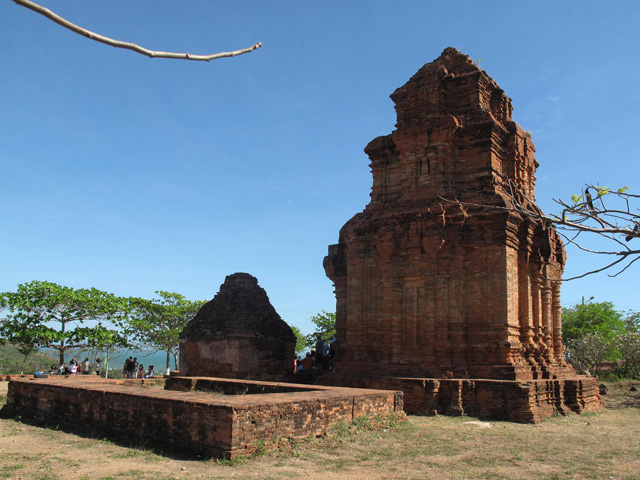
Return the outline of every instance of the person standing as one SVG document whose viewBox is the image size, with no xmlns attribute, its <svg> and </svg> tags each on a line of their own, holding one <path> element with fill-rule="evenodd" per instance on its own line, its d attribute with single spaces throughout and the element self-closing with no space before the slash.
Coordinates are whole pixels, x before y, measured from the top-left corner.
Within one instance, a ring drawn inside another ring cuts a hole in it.
<svg viewBox="0 0 640 480">
<path fill-rule="evenodd" d="M 133 360 L 133 365 L 131 374 L 130 378 L 135 379 L 137 376 L 138 369 L 139 363 L 138 365 L 137 357 L 134 357 Z"/>
<path fill-rule="evenodd" d="M 327 342 L 323 342 L 322 353 L 322 369 L 325 370 L 329 370 L 330 368 L 331 359 L 330 352 L 330 344 Z"/>
<path fill-rule="evenodd" d="M 133 359 L 132 357 L 128 357 L 130 358 L 126 359 L 123 367 L 123 378 L 128 378 L 129 366 Z"/>
<path fill-rule="evenodd" d="M 317 340 L 315 346 L 315 363 L 319 368 L 322 364 L 323 358 L 323 350 L 324 342 L 322 339 L 320 334 L 317 335 Z"/>
<path fill-rule="evenodd" d="M 124 378 L 132 379 L 136 377 L 135 376 L 137 365 L 137 358 L 134 358 L 130 356 L 128 360 L 125 363 L 125 367 Z"/>
</svg>

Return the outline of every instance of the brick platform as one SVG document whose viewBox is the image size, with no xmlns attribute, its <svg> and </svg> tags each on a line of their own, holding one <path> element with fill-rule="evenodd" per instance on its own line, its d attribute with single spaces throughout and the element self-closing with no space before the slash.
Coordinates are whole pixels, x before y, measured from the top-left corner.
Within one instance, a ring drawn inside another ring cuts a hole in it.
<svg viewBox="0 0 640 480">
<path fill-rule="evenodd" d="M 339 375 L 323 376 L 320 381 L 338 385 L 346 384 L 354 387 L 399 390 L 403 391 L 404 408 L 407 413 L 419 415 L 467 415 L 485 419 L 513 421 L 523 423 L 537 423 L 555 414 L 579 413 L 597 411 L 602 407 L 603 403 L 599 394 L 599 388 L 597 378 L 588 376 L 577 376 L 570 378 L 542 380 L 518 381 L 479 379 L 447 379 L 392 377 L 380 377 L 361 375 Z"/>
<path fill-rule="evenodd" d="M 52 377 L 45 379 L 23 378 L 10 380 L 7 401 L 1 414 L 11 416 L 19 415 L 25 420 L 44 425 L 73 429 L 89 430 L 94 434 L 124 441 L 128 444 L 150 446 L 161 450 L 186 453 L 191 456 L 230 458 L 251 454 L 261 444 L 268 446 L 283 438 L 301 438 L 328 434 L 332 426 L 340 422 L 350 422 L 360 416 L 388 415 L 403 412 L 402 392 L 243 381 L 226 379 L 174 377 L 166 381 L 171 389 L 141 388 L 144 381 L 113 381 L 80 376 L 76 377 Z M 233 392 L 241 394 L 225 395 L 216 392 Z M 251 393 L 255 391 L 278 392 L 274 393 Z"/>
</svg>

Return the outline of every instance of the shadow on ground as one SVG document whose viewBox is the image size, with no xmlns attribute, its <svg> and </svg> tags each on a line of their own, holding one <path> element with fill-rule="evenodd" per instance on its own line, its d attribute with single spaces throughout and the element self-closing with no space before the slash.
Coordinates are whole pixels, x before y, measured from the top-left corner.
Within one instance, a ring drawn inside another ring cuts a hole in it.
<svg viewBox="0 0 640 480">
<path fill-rule="evenodd" d="M 635 408 L 640 409 L 640 382 L 632 381 L 625 381 L 627 382 L 613 383 L 607 383 L 607 394 L 602 396 L 605 402 L 605 409 L 613 410 L 627 408 Z"/>
</svg>

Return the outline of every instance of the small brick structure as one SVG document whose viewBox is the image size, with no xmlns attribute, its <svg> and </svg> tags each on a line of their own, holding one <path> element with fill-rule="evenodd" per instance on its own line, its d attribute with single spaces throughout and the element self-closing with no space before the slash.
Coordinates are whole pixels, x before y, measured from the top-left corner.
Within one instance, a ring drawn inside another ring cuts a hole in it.
<svg viewBox="0 0 640 480">
<path fill-rule="evenodd" d="M 146 380 L 115 381 L 81 376 L 53 376 L 45 379 L 26 378 L 12 379 L 9 384 L 7 402 L 1 413 L 6 416 L 20 415 L 23 420 L 45 425 L 84 430 L 131 444 L 153 447 L 162 451 L 179 452 L 192 456 L 225 458 L 230 459 L 251 454 L 260 444 L 268 448 L 284 438 L 301 438 L 326 435 L 339 422 L 348 423 L 361 416 L 403 414 L 402 392 L 243 381 L 239 380 L 191 377 L 187 378 L 173 377 L 167 380 L 166 388 L 140 388 Z"/>
<path fill-rule="evenodd" d="M 286 381 L 291 379 L 295 354 L 296 337 L 290 327 L 284 322 L 271 304 L 265 290 L 260 287 L 256 278 L 246 273 L 235 273 L 228 276 L 213 299 L 204 305 L 184 329 L 180 336 L 180 360 L 179 371 L 182 376 L 205 376 L 273 381 Z"/>
<path fill-rule="evenodd" d="M 602 406 L 595 377 L 578 376 L 563 356 L 560 284 L 566 256 L 561 240 L 553 227 L 514 210 L 514 200 L 535 212 L 535 148 L 529 135 L 512 120 L 512 102 L 492 78 L 466 55 L 448 47 L 437 60 L 423 66 L 410 80 L 391 95 L 397 114 L 396 131 L 371 141 L 364 150 L 370 158 L 373 181 L 370 203 L 341 228 L 338 243 L 330 246 L 324 262 L 325 271 L 335 285 L 337 342 L 332 374 L 320 378 L 324 384 L 402 388 L 406 395 L 406 412 L 464 411 L 477 415 L 532 422 L 554 413 L 592 411 Z"/>
</svg>

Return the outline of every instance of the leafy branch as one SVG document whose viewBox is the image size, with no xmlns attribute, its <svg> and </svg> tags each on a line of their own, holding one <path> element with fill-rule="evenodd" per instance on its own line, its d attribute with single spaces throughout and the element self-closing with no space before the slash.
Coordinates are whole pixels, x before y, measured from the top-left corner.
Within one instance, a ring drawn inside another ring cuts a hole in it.
<svg viewBox="0 0 640 480">
<path fill-rule="evenodd" d="M 113 325 L 113 330 L 122 329 L 124 320 L 128 317 L 129 300 L 94 288 L 80 289 L 57 285 L 50 282 L 33 281 L 28 283 L 18 285 L 17 292 L 0 292 L 0 311 L 6 312 L 6 316 L 0 319 L 0 338 L 26 348 L 30 346 L 51 348 L 59 352 L 60 364 L 64 363 L 65 352 L 71 349 L 87 347 L 98 341 L 103 332 L 103 323 Z M 84 324 L 88 321 L 98 321 L 98 327 L 89 328 Z"/>
<path fill-rule="evenodd" d="M 175 366 L 178 367 L 179 338 L 180 334 L 189 321 L 194 318 L 204 301 L 192 301 L 177 293 L 158 290 L 154 292 L 161 298 L 149 300 L 138 298 L 132 299 L 133 310 L 129 321 L 130 335 L 143 346 L 150 348 L 155 352 L 160 351 L 166 352 L 166 367 L 170 369 L 170 359 L 173 354 Z"/>
</svg>

